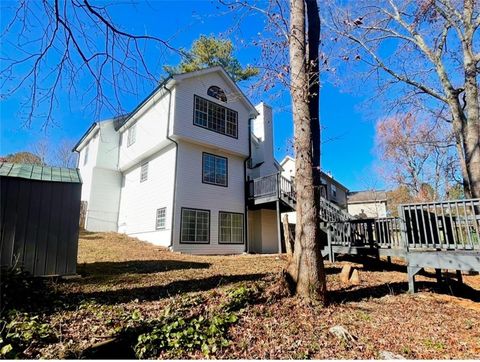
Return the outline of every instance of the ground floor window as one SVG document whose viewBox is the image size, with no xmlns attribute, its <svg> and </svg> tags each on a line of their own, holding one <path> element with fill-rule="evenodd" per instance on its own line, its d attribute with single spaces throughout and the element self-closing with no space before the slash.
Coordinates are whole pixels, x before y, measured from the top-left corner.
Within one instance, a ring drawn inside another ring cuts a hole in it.
<svg viewBox="0 0 480 362">
<path fill-rule="evenodd" d="M 239 213 L 224 212 L 222 210 L 219 214 L 219 243 L 224 244 L 244 244 L 244 215 Z"/>
<path fill-rule="evenodd" d="M 180 236 L 181 243 L 209 243 L 210 231 L 210 211 L 206 210 L 186 208 L 182 208 L 181 217 L 181 238 Z"/>
<path fill-rule="evenodd" d="M 156 230 L 158 230 L 165 229 L 166 213 L 166 209 L 165 207 L 163 208 L 157 209 L 156 214 Z"/>
</svg>

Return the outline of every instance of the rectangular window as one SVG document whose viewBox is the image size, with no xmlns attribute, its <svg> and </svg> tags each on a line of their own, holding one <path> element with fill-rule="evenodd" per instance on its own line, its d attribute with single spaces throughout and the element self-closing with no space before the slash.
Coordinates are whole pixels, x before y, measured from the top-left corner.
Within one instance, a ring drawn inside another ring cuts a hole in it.
<svg viewBox="0 0 480 362">
<path fill-rule="evenodd" d="M 219 214 L 219 244 L 244 244 L 244 215 L 239 213 L 233 213 L 220 211 Z"/>
<path fill-rule="evenodd" d="M 87 146 L 85 148 L 84 160 L 83 164 L 86 165 L 88 161 L 89 148 L 89 144 L 87 144 Z"/>
<path fill-rule="evenodd" d="M 156 220 L 155 229 L 158 230 L 165 229 L 166 219 L 166 209 L 165 207 L 156 210 Z"/>
<path fill-rule="evenodd" d="M 337 194 L 337 190 L 335 185 L 332 184 L 331 187 L 331 193 L 333 198 L 336 198 Z"/>
<path fill-rule="evenodd" d="M 181 219 L 181 243 L 191 243 L 208 244 L 210 235 L 210 211 L 206 210 L 194 209 L 186 208 L 182 208 Z"/>
<path fill-rule="evenodd" d="M 194 100 L 194 124 L 201 127 L 232 137 L 237 138 L 238 134 L 238 113 L 235 111 L 195 95 Z"/>
<path fill-rule="evenodd" d="M 228 187 L 228 158 L 219 156 L 207 153 L 203 153 L 202 168 L 202 181 L 205 183 Z"/>
<path fill-rule="evenodd" d="M 127 136 L 127 147 L 128 147 L 135 143 L 136 139 L 136 124 L 134 124 L 128 129 Z"/>
<path fill-rule="evenodd" d="M 147 180 L 148 178 L 148 162 L 147 162 L 141 165 L 141 167 L 140 182 L 143 182 Z"/>
</svg>

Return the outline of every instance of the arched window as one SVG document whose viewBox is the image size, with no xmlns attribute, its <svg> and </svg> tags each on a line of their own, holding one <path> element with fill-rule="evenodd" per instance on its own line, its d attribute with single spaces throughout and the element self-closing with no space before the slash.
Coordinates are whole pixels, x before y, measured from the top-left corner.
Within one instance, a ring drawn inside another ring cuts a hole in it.
<svg viewBox="0 0 480 362">
<path fill-rule="evenodd" d="M 217 99 L 224 102 L 227 102 L 227 98 L 224 91 L 219 87 L 217 86 L 210 86 L 207 92 L 208 95 Z"/>
</svg>

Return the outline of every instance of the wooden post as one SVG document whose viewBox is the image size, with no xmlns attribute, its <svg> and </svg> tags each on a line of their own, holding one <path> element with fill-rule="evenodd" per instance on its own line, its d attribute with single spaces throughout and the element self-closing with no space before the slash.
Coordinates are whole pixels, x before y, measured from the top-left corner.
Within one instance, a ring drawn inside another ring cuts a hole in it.
<svg viewBox="0 0 480 362">
<path fill-rule="evenodd" d="M 456 270 L 457 281 L 460 283 L 463 283 L 462 271 L 460 270 Z"/>
<path fill-rule="evenodd" d="M 290 230 L 288 220 L 288 216 L 289 215 L 285 214 L 282 221 L 283 222 L 284 240 L 285 240 L 286 252 L 289 259 L 292 258 L 293 254 L 293 239 Z"/>
</svg>

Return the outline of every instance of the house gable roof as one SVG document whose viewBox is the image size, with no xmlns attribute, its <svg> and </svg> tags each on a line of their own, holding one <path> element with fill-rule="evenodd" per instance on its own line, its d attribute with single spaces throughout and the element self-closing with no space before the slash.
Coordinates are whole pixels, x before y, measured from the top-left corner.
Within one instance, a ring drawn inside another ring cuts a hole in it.
<svg viewBox="0 0 480 362">
<path fill-rule="evenodd" d="M 235 90 L 236 94 L 239 95 L 238 100 L 239 98 L 249 110 L 252 117 L 259 114 L 257 110 L 233 80 L 224 69 L 223 67 L 219 66 L 206 68 L 191 72 L 172 75 L 167 78 L 162 82 L 123 120 L 121 126 L 117 129 L 121 131 L 128 126 L 131 120 L 145 105 L 170 84 L 173 86 L 178 82 L 191 78 L 198 77 L 215 72 L 221 75 L 221 76 L 231 88 Z"/>
<path fill-rule="evenodd" d="M 363 191 L 358 191 L 350 192 L 347 197 L 349 203 L 355 203 L 376 202 L 383 202 L 387 201 L 387 195 L 385 191 L 383 190 L 361 190 Z"/>
<path fill-rule="evenodd" d="M 229 86 L 240 96 L 239 98 L 249 110 L 251 114 L 251 116 L 255 116 L 259 114 L 258 110 L 255 107 L 246 96 L 231 77 L 225 70 L 222 66 L 213 66 L 215 67 L 206 68 L 191 72 L 184 73 L 173 75 L 172 78 L 177 81 L 181 81 L 185 79 L 190 78 L 197 77 L 212 73 L 219 73 Z"/>
</svg>

